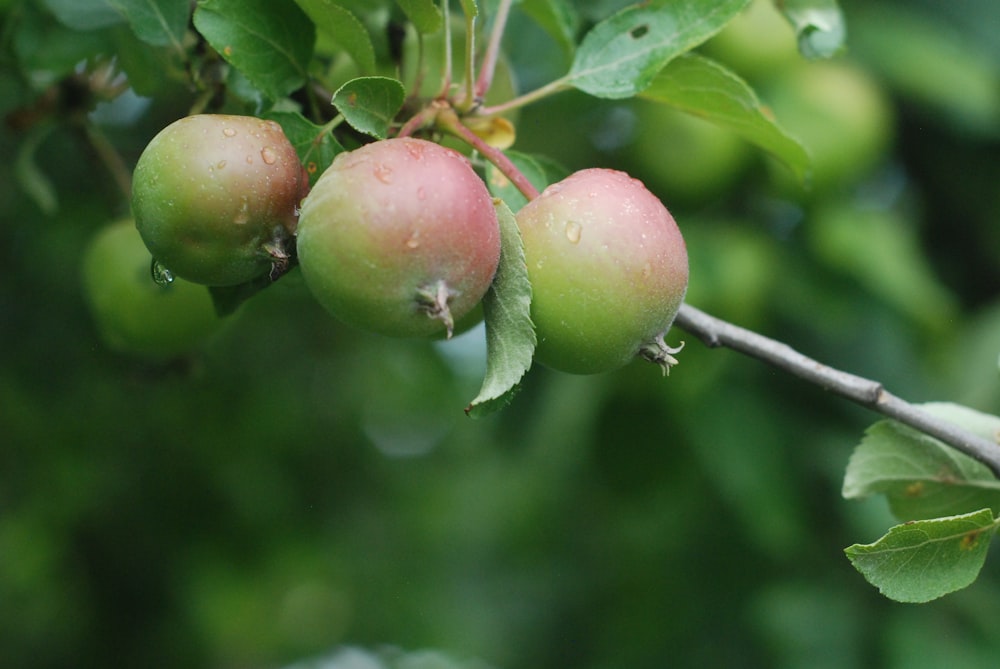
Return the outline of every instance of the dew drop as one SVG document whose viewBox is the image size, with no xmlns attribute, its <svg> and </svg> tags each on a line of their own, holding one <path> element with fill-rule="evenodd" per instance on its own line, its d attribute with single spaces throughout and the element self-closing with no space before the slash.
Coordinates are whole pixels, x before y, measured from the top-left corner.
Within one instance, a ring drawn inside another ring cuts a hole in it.
<svg viewBox="0 0 1000 669">
<path fill-rule="evenodd" d="M 391 183 L 392 179 L 392 168 L 382 164 L 374 166 L 373 172 L 374 176 L 381 182 L 385 184 Z"/>
<path fill-rule="evenodd" d="M 580 240 L 582 230 L 582 226 L 578 223 L 574 221 L 567 221 L 565 228 L 565 234 L 567 239 L 570 243 L 577 244 Z"/>
<path fill-rule="evenodd" d="M 265 164 L 272 165 L 277 161 L 277 157 L 275 153 L 272 149 L 266 147 L 261 150 L 260 155 Z"/>
<path fill-rule="evenodd" d="M 167 286 L 173 282 L 175 277 L 171 271 L 154 258 L 151 263 L 151 275 L 154 282 L 160 286 Z"/>
<path fill-rule="evenodd" d="M 226 160 L 221 160 L 216 164 L 216 168 L 221 170 L 222 169 L 226 166 L 227 162 Z"/>
<path fill-rule="evenodd" d="M 416 194 L 419 201 L 420 200 L 425 200 L 426 198 L 426 192 L 424 187 L 419 187 Z"/>
<path fill-rule="evenodd" d="M 249 220 L 249 205 L 246 198 L 244 198 L 239 211 L 233 220 L 234 224 L 239 225 L 245 225 Z"/>
<path fill-rule="evenodd" d="M 407 142 L 405 146 L 410 156 L 416 160 L 419 160 L 423 158 L 423 144 L 418 143 L 414 142 Z"/>
<path fill-rule="evenodd" d="M 232 137 L 236 136 L 237 132 L 234 128 L 230 128 L 228 127 L 223 129 L 223 134 L 227 137 Z"/>
<path fill-rule="evenodd" d="M 415 233 L 409 237 L 405 243 L 406 247 L 411 250 L 416 249 L 420 246 L 420 242 L 416 233 Z"/>
</svg>

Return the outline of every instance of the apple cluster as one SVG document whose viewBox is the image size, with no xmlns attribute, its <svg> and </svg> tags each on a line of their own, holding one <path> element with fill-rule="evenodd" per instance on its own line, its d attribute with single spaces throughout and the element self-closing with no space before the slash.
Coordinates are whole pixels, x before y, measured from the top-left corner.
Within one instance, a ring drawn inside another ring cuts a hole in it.
<svg viewBox="0 0 1000 669">
<path fill-rule="evenodd" d="M 379 140 L 338 155 L 311 189 L 295 151 L 277 124 L 249 117 L 198 114 L 173 123 L 155 136 L 140 158 L 135 171 L 132 208 L 136 226 L 151 255 L 175 277 L 210 286 L 231 286 L 251 281 L 296 258 L 306 284 L 319 303 L 340 320 L 365 330 L 396 337 L 449 337 L 482 319 L 480 304 L 492 284 L 500 261 L 501 243 L 496 201 L 466 155 L 431 141 L 409 137 Z M 546 366 L 571 373 L 588 374 L 614 370 L 640 355 L 667 368 L 676 361 L 663 339 L 682 303 L 688 282 L 688 260 L 683 237 L 668 210 L 640 181 L 612 169 L 584 169 L 550 186 L 515 214 L 532 291 L 531 314 L 538 340 L 536 359 Z"/>
</svg>

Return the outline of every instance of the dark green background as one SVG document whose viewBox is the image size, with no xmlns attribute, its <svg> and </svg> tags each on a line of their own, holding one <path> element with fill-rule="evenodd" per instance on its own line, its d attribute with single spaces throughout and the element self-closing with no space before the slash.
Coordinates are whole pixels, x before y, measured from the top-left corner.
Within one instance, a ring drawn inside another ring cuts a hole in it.
<svg viewBox="0 0 1000 669">
<path fill-rule="evenodd" d="M 850 504 L 839 497 L 843 466 L 873 415 L 733 352 L 711 351 L 676 329 L 668 340 L 689 342 L 669 379 L 642 363 L 598 377 L 574 377 L 534 368 L 510 408 L 477 422 L 461 411 L 477 391 L 483 363 L 480 334 L 446 344 L 389 340 L 353 331 L 320 311 L 295 272 L 248 303 L 204 350 L 166 365 L 107 351 L 92 323 L 79 287 L 81 254 L 93 232 L 127 212 L 127 203 L 87 138 L 83 119 L 94 109 L 69 73 L 80 58 L 107 51 L 117 35 L 63 28 L 36 2 L 2 2 L 0 209 L 3 233 L 0 288 L 0 662 L 4 667 L 277 667 L 347 644 L 427 648 L 509 669 L 536 667 L 982 667 L 999 653 L 1000 585 L 995 559 L 969 590 L 921 607 L 893 604 L 864 582 L 841 553 L 848 544 L 873 541 L 893 523 L 881 500 Z M 779 196 L 758 153 L 721 193 L 688 199 L 659 191 L 689 240 L 694 305 L 767 334 L 837 367 L 880 380 L 907 400 L 954 400 L 993 414 L 1000 411 L 1000 117 L 978 126 L 961 113 L 961 90 L 918 96 L 887 71 L 877 49 L 880 26 L 861 12 L 887 3 L 851 3 L 859 44 L 848 57 L 878 80 L 896 114 L 894 141 L 875 167 L 819 200 Z M 568 94 L 521 113 L 519 149 L 547 153 L 573 169 L 595 164 L 631 168 L 627 129 L 632 107 Z M 1000 73 L 998 5 L 985 1 L 902 3 L 929 13 L 932 24 Z M 191 104 L 185 90 L 163 86 L 154 104 L 122 125 L 90 116 L 130 167 L 149 138 Z M 914 247 L 864 230 L 850 240 L 865 262 L 827 251 L 817 221 L 845 209 L 892 221 Z M 515 63 L 524 82 L 546 75 L 526 49 Z M 50 184 L 58 206 L 43 211 L 38 186 Z M 60 95 L 46 108 L 46 90 Z"/>
</svg>

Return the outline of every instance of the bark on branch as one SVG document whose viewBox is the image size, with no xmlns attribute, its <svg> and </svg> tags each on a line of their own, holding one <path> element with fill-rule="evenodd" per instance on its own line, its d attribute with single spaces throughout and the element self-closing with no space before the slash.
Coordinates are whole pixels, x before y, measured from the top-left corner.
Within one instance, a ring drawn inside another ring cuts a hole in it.
<svg viewBox="0 0 1000 669">
<path fill-rule="evenodd" d="M 887 391 L 881 383 L 835 369 L 803 355 L 785 344 L 716 318 L 685 303 L 677 315 L 675 325 L 696 336 L 709 347 L 726 347 L 762 361 L 800 377 L 820 387 L 932 436 L 986 465 L 1000 479 L 1000 445 L 933 416 Z"/>
</svg>

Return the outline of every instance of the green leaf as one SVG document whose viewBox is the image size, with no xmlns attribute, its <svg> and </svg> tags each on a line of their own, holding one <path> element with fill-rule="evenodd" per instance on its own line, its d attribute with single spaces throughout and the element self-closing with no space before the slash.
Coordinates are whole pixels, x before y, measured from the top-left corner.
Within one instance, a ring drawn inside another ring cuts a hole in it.
<svg viewBox="0 0 1000 669">
<path fill-rule="evenodd" d="M 316 180 L 321 176 L 337 155 L 345 150 L 336 140 L 330 132 L 306 119 L 301 113 L 288 111 L 271 111 L 264 117 L 278 122 L 296 151 L 309 177 L 310 185 L 314 185 Z"/>
<path fill-rule="evenodd" d="M 183 68 L 179 65 L 178 60 L 186 55 L 167 48 L 150 48 L 150 44 L 141 40 L 133 28 L 124 26 L 113 32 L 115 60 L 118 66 L 126 75 L 130 86 L 137 95 L 145 97 L 156 97 L 163 94 L 165 89 L 175 84 L 185 76 Z"/>
<path fill-rule="evenodd" d="M 80 63 L 89 59 L 95 54 L 105 54 L 114 53 L 113 30 L 75 30 L 64 25 L 54 17 L 37 9 L 31 5 L 27 5 L 21 19 L 11 25 L 17 25 L 8 35 L 22 77 L 34 90 L 41 90 L 56 83 L 64 77 L 74 72 Z M 13 68 L 8 64 L 3 66 L 5 72 L 12 72 Z"/>
<path fill-rule="evenodd" d="M 883 420 L 871 426 L 849 460 L 842 491 L 844 497 L 850 499 L 860 498 L 875 494 L 885 494 L 894 515 L 901 520 L 920 519 L 956 515 L 988 507 L 1000 516 L 1000 483 L 986 466 L 946 445 L 942 442 L 893 420 Z M 957 424 L 987 439 L 997 440 L 1000 429 L 1000 418 L 949 403 L 929 403 L 920 407 L 940 419 Z"/>
<path fill-rule="evenodd" d="M 191 3 L 187 0 L 108 0 L 127 20 L 135 34 L 144 42 L 154 46 L 168 46 L 178 52 L 183 52 L 183 41 L 191 14 Z"/>
<path fill-rule="evenodd" d="M 312 56 L 315 39 L 315 27 L 307 15 L 291 0 L 200 0 L 193 16 L 195 27 L 224 59 L 237 69 L 268 98 L 276 101 L 299 88 L 307 81 L 307 67 Z"/>
<path fill-rule="evenodd" d="M 424 34 L 430 34 L 439 31 L 443 24 L 443 16 L 435 0 L 395 0 L 418 32 Z"/>
<path fill-rule="evenodd" d="M 354 129 L 382 140 L 387 136 L 392 120 L 402 107 L 406 94 L 402 83 L 396 79 L 385 77 L 360 77 L 347 82 L 337 90 L 333 97 L 332 103 Z"/>
<path fill-rule="evenodd" d="M 843 48 L 846 38 L 846 26 L 843 14 L 835 0 L 784 0 L 775 3 L 794 28 L 797 36 L 799 51 L 807 59 L 830 58 Z"/>
<path fill-rule="evenodd" d="M 541 191 L 548 185 L 565 177 L 570 172 L 546 156 L 527 154 L 515 151 L 508 151 L 504 153 L 515 166 L 528 180 L 535 188 Z M 486 182 L 492 194 L 502 199 L 514 211 L 519 210 L 528 201 L 525 197 L 509 179 L 496 167 L 491 164 L 486 169 Z"/>
<path fill-rule="evenodd" d="M 521 9 L 545 30 L 560 46 L 568 54 L 572 54 L 576 47 L 576 37 L 580 26 L 581 20 L 578 12 L 574 6 L 566 0 L 525 0 L 520 5 Z"/>
<path fill-rule="evenodd" d="M 885 596 L 896 601 L 910 603 L 927 602 L 968 586 L 975 580 L 983 565 L 996 524 L 991 509 L 982 509 L 965 515 L 911 522 L 891 528 L 889 532 L 875 543 L 866 545 L 856 544 L 847 548 L 845 552 L 855 568 Z"/>
<path fill-rule="evenodd" d="M 482 417 L 506 406 L 517 392 L 521 379 L 531 366 L 536 342 L 536 335 L 530 317 L 531 287 L 528 277 L 522 242 L 513 213 L 502 200 L 496 200 L 502 242 L 500 264 L 492 284 L 483 301 L 487 343 L 487 359 L 485 376 L 479 393 L 466 409 L 466 413 L 475 418 Z"/>
<path fill-rule="evenodd" d="M 716 62 L 694 54 L 686 54 L 669 63 L 642 93 L 642 97 L 661 102 L 735 131 L 745 139 L 770 153 L 790 167 L 800 180 L 807 181 L 811 161 L 808 153 L 802 145 L 783 131 L 765 109 L 754 92 L 740 77 Z"/>
<path fill-rule="evenodd" d="M 353 13 L 330 0 L 295 0 L 298 5 L 312 20 L 316 25 L 317 29 L 329 35 L 354 61 L 362 72 L 372 71 L 376 68 L 374 47 L 369 33 L 362 22 Z"/>
<path fill-rule="evenodd" d="M 43 0 L 43 3 L 58 20 L 68 27 L 81 31 L 88 31 L 122 23 L 124 18 L 109 0 Z"/>
<path fill-rule="evenodd" d="M 648 87 L 658 73 L 670 60 L 700 44 L 718 31 L 748 4 L 748 0 L 688 0 L 682 1 L 655 0 L 629 7 L 596 25 L 584 38 L 577 52 L 566 83 L 596 97 L 609 98 L 623 98 L 632 96 Z"/>
</svg>

